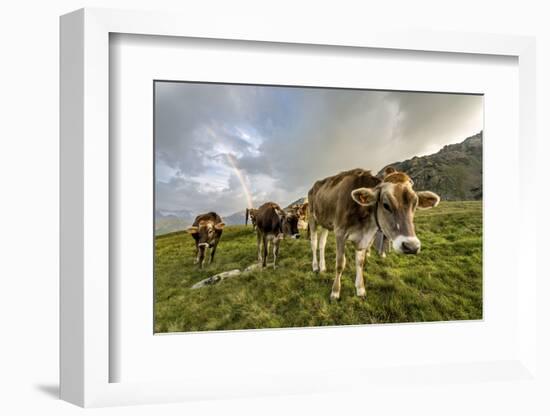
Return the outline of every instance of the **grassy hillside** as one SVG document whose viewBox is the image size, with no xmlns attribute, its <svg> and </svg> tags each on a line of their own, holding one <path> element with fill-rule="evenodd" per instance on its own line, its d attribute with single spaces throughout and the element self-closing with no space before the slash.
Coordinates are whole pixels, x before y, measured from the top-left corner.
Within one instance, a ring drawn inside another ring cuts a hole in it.
<svg viewBox="0 0 550 416">
<path fill-rule="evenodd" d="M 282 243 L 278 270 L 269 268 L 236 277 L 214 285 L 195 290 L 190 289 L 191 285 L 214 274 L 233 269 L 243 269 L 256 261 L 256 237 L 251 227 L 237 226 L 226 227 L 213 264 L 200 271 L 193 263 L 194 247 L 192 237 L 180 232 L 156 237 L 155 280 L 155 332 L 194 331 L 229 329 L 318 326 L 332 325 L 478 319 L 482 319 L 482 209 L 480 201 L 463 202 L 443 202 L 435 209 L 418 212 L 416 218 L 417 234 L 422 242 L 422 252 L 416 256 L 405 256 L 392 253 L 384 260 L 373 252 L 367 260 L 365 269 L 367 301 L 355 297 L 354 280 L 354 250 L 349 242 L 346 253 L 348 263 L 342 281 L 341 301 L 333 303 L 328 300 L 334 275 L 335 242 L 333 234 L 329 235 L 327 247 L 327 273 L 319 275 L 312 272 L 310 245 L 307 239 L 295 240 L 285 239 Z"/>
<path fill-rule="evenodd" d="M 175 216 L 168 216 L 164 217 L 159 217 L 155 218 L 155 235 L 160 235 L 169 233 L 175 230 L 183 230 L 193 222 L 191 221 L 186 221 Z"/>
</svg>

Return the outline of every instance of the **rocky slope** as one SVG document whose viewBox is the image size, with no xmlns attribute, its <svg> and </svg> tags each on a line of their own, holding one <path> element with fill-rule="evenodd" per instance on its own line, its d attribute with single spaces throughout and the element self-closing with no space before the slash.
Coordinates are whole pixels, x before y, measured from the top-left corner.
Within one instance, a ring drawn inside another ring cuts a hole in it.
<svg viewBox="0 0 550 416">
<path fill-rule="evenodd" d="M 383 168 L 377 175 L 382 176 L 385 168 L 390 166 L 400 171 L 405 171 L 413 180 L 415 190 L 430 190 L 439 194 L 443 200 L 478 200 L 482 198 L 482 132 L 466 139 L 461 143 L 444 146 L 439 152 L 428 156 L 416 157 L 400 162 L 393 163 Z"/>
</svg>

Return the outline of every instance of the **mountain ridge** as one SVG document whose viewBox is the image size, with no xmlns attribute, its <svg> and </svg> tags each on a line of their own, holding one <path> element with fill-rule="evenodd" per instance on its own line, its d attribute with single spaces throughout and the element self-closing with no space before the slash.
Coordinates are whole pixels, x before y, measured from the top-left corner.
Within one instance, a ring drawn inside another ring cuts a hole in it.
<svg viewBox="0 0 550 416">
<path fill-rule="evenodd" d="M 430 190 L 440 195 L 442 200 L 481 200 L 483 195 L 482 180 L 482 162 L 483 132 L 479 132 L 459 143 L 447 145 L 434 154 L 412 158 L 404 161 L 388 164 L 378 172 L 377 176 L 382 177 L 385 169 L 391 167 L 408 174 L 414 182 L 414 189 L 419 190 Z"/>
</svg>

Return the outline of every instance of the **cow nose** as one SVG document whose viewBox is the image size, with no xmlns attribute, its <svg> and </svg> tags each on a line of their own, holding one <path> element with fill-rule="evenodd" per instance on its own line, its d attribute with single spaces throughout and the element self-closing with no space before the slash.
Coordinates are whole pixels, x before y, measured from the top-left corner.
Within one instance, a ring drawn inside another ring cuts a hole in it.
<svg viewBox="0 0 550 416">
<path fill-rule="evenodd" d="M 416 241 L 404 241 L 402 244 L 402 250 L 404 254 L 417 254 L 419 250 L 420 246 L 420 244 Z"/>
</svg>

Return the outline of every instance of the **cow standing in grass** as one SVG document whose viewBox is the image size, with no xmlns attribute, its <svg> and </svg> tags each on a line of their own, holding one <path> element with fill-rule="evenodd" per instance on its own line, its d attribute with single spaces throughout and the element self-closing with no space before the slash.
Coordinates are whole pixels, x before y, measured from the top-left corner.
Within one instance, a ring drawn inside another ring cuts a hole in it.
<svg viewBox="0 0 550 416">
<path fill-rule="evenodd" d="M 206 250 L 210 247 L 210 263 L 213 262 L 216 249 L 221 237 L 225 225 L 219 215 L 214 212 L 210 212 L 196 217 L 191 227 L 186 230 L 195 239 L 196 253 L 195 264 L 199 263 L 199 268 L 203 268 Z"/>
<path fill-rule="evenodd" d="M 298 223 L 298 216 L 294 213 L 290 212 L 286 212 L 277 204 L 273 202 L 267 202 L 258 208 L 256 215 L 257 246 L 258 260 L 262 263 L 262 267 L 266 267 L 269 248 L 270 243 L 273 247 L 273 266 L 275 269 L 279 250 L 280 243 L 285 234 L 295 238 L 299 238 Z"/>
<path fill-rule="evenodd" d="M 336 274 L 330 298 L 335 301 L 340 298 L 341 278 L 346 262 L 344 250 L 346 241 L 351 240 L 355 247 L 356 278 L 355 283 L 357 296 L 365 297 L 366 293 L 363 276 L 363 269 L 366 253 L 373 241 L 377 231 L 381 231 L 392 244 L 393 249 L 398 253 L 407 254 L 417 254 L 420 250 L 420 242 L 416 235 L 413 221 L 416 208 L 434 208 L 439 202 L 439 196 L 429 191 L 417 192 L 413 191 L 413 183 L 409 176 L 392 168 L 388 168 L 383 179 L 376 178 L 368 171 L 361 169 L 354 169 L 316 182 L 308 193 L 309 209 L 309 226 L 313 258 L 312 265 L 314 271 L 326 272 L 325 255 L 325 247 L 329 230 L 334 231 L 336 239 Z M 316 254 L 319 247 L 319 262 Z M 320 235 L 318 239 L 318 227 L 320 227 Z"/>
</svg>

